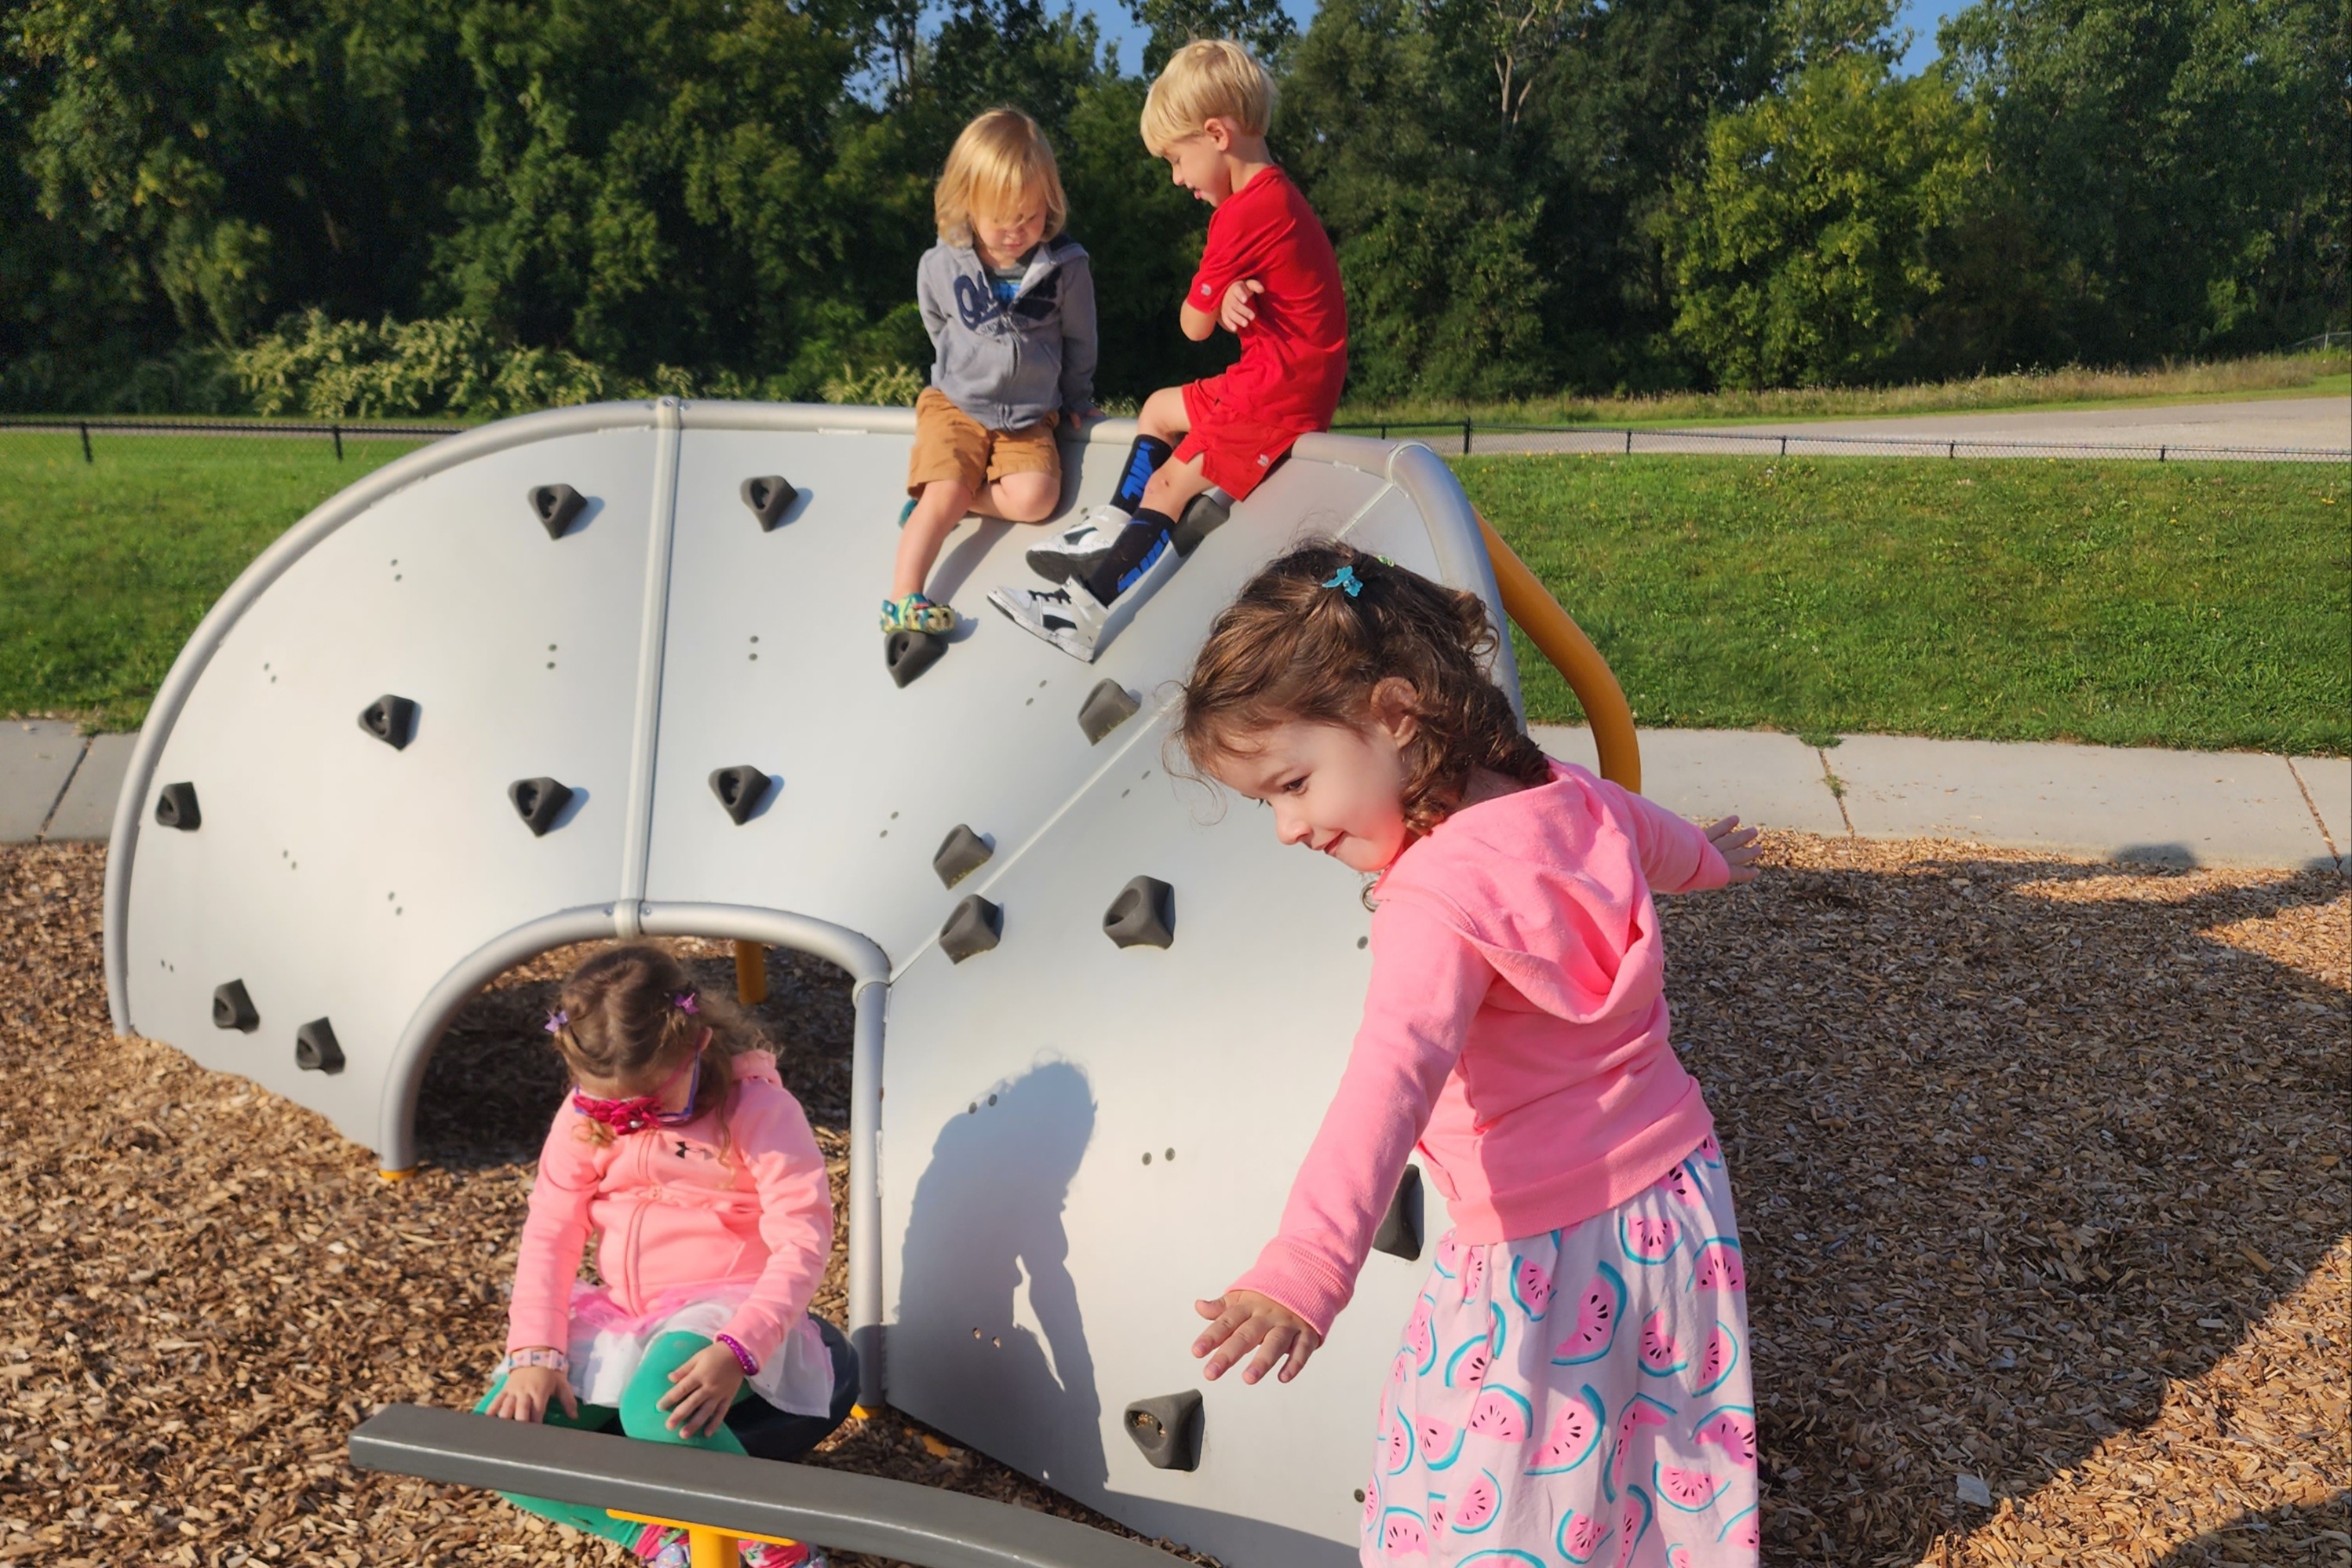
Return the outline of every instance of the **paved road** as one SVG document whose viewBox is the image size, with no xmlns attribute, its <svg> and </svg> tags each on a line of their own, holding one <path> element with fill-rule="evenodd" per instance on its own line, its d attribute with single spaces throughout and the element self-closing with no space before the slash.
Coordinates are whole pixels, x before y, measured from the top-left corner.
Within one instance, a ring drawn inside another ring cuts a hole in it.
<svg viewBox="0 0 2352 1568">
<path fill-rule="evenodd" d="M 1699 452 L 1753 455 L 1915 455 L 1962 457 L 2102 456 L 2130 458 L 2200 457 L 2352 462 L 2352 397 L 2308 397 L 2161 405 L 2126 405 L 2073 410 L 2008 413 L 1966 413 L 1864 419 L 1790 421 L 1680 431 L 1647 430 L 1633 433 L 1630 449 L 1638 452 Z M 1627 450 L 1626 432 L 1477 433 L 1472 449 L 1479 453 Z"/>
</svg>

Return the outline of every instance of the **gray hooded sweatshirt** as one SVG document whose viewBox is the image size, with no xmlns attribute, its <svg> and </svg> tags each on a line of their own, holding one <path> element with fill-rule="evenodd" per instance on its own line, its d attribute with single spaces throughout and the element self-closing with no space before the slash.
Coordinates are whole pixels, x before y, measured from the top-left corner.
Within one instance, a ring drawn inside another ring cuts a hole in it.
<svg viewBox="0 0 2352 1568">
<path fill-rule="evenodd" d="M 1049 414 L 1082 412 L 1092 406 L 1097 349 L 1095 292 L 1087 252 L 1067 236 L 1056 236 L 1035 247 L 1011 306 L 998 303 L 988 271 L 971 245 L 937 244 L 921 257 L 918 272 L 919 305 L 936 353 L 929 383 L 981 424 L 1000 431 L 1034 424 Z"/>
</svg>

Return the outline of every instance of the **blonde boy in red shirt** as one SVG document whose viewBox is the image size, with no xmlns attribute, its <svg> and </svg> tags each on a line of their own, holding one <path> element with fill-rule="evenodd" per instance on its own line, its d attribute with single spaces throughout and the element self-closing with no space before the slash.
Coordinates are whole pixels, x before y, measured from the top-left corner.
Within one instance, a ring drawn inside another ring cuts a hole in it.
<svg viewBox="0 0 2352 1568">
<path fill-rule="evenodd" d="M 990 601 L 1019 626 L 1087 661 L 1222 515 L 1222 506 L 1246 497 L 1301 434 L 1328 429 L 1345 381 L 1347 320 L 1341 280 L 1328 237 L 1297 187 L 1272 160 L 1265 140 L 1276 92 L 1270 76 L 1243 47 L 1229 41 L 1205 39 L 1179 49 L 1153 85 L 1140 120 L 1145 145 L 1171 165 L 1172 180 L 1213 208 L 1202 260 L 1181 311 L 1181 330 L 1198 342 L 1222 326 L 1240 339 L 1240 360 L 1223 374 L 1153 393 L 1139 413 L 1139 430 L 1112 500 L 1027 559 L 1034 570 L 1066 585 L 1053 590 L 994 590 Z M 1223 499 L 1211 496 L 1181 530 L 1189 504 L 1213 488 Z"/>
</svg>

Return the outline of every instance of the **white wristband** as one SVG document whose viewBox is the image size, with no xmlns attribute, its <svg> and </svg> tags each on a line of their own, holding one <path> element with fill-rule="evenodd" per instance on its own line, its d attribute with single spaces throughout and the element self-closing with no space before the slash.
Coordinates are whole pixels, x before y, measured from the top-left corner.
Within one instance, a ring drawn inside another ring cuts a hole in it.
<svg viewBox="0 0 2352 1568">
<path fill-rule="evenodd" d="M 520 1367 L 544 1367 L 568 1374 L 570 1367 L 569 1358 L 563 1352 L 544 1348 L 528 1348 L 509 1352 L 497 1367 L 493 1376 L 502 1377 Z"/>
</svg>

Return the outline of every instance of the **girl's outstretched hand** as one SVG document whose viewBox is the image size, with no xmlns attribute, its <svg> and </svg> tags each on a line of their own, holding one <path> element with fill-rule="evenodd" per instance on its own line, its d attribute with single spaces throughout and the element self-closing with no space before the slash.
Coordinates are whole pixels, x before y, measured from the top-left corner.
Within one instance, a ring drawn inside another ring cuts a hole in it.
<svg viewBox="0 0 2352 1568">
<path fill-rule="evenodd" d="M 1284 1364 L 1277 1380 L 1286 1383 L 1297 1376 L 1323 1341 L 1313 1326 L 1281 1304 L 1255 1290 L 1233 1290 L 1218 1299 L 1195 1301 L 1196 1311 L 1212 1321 L 1191 1347 L 1194 1357 L 1209 1357 L 1203 1375 L 1212 1382 L 1255 1348 L 1256 1353 L 1242 1374 L 1245 1384 L 1254 1384 L 1279 1362 Z"/>
<path fill-rule="evenodd" d="M 1732 815 L 1708 825 L 1704 830 L 1708 839 L 1723 857 L 1730 868 L 1729 884 L 1738 884 L 1755 879 L 1758 874 L 1756 863 L 1760 852 L 1758 829 L 1751 827 L 1742 827 L 1738 815 Z"/>
<path fill-rule="evenodd" d="M 705 1348 L 668 1374 L 673 1387 L 657 1401 L 657 1408 L 668 1413 L 667 1427 L 687 1437 L 713 1435 L 719 1429 L 743 1383 L 744 1374 L 731 1350 L 716 1342 Z"/>
<path fill-rule="evenodd" d="M 531 1423 L 541 1422 L 551 1401 L 560 1404 L 566 1415 L 577 1418 L 578 1405 L 565 1373 L 551 1367 L 524 1366 L 512 1368 L 486 1413 L 491 1416 Z"/>
</svg>

